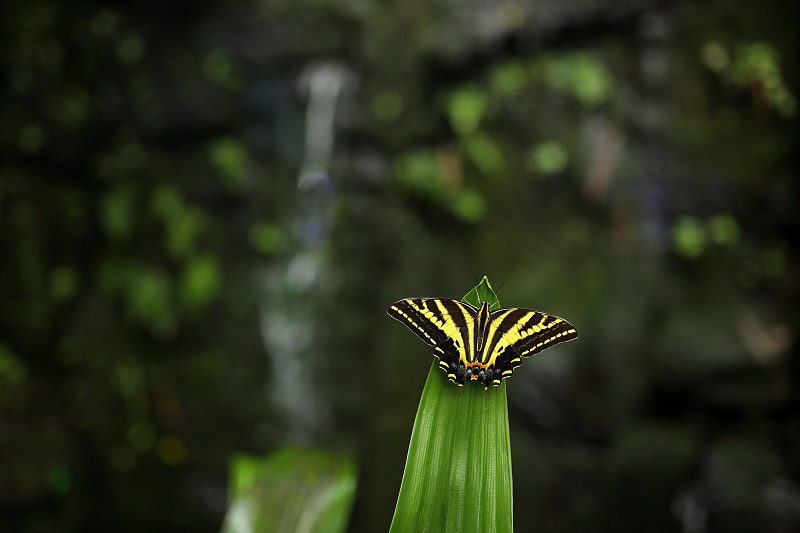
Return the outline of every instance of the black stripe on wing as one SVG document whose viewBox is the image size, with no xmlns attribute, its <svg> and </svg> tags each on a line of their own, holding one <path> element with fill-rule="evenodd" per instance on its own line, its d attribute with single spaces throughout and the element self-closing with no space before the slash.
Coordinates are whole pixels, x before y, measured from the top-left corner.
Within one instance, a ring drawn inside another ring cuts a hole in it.
<svg viewBox="0 0 800 533">
<path fill-rule="evenodd" d="M 408 298 L 394 303 L 387 311 L 389 315 L 403 323 L 429 345 L 435 346 L 434 353 L 439 360 L 439 366 L 446 372 L 448 379 L 459 384 L 464 384 L 464 364 L 472 358 L 471 340 L 474 336 L 473 327 L 474 319 L 477 309 L 468 304 L 445 298 Z"/>
<path fill-rule="evenodd" d="M 403 323 L 425 342 L 433 346 L 442 345 L 468 325 L 470 307 L 453 300 L 441 298 L 407 298 L 396 302 L 390 306 L 387 312 L 390 316 Z"/>
<path fill-rule="evenodd" d="M 531 315 L 523 319 L 518 331 L 519 338 L 511 342 L 511 347 L 519 356 L 529 357 L 556 344 L 574 339 L 578 337 L 577 331 L 568 321 L 556 316 L 530 310 Z"/>
<path fill-rule="evenodd" d="M 428 344 L 434 346 L 445 343 L 448 339 L 443 329 L 439 327 L 426 316 L 428 310 L 423 298 L 412 298 L 397 301 L 388 308 L 387 313 L 393 318 L 403 323 L 421 339 Z"/>
<path fill-rule="evenodd" d="M 578 336 L 574 327 L 563 319 L 549 314 L 522 308 L 510 308 L 493 311 L 489 325 L 488 342 L 482 358 L 485 363 L 494 366 L 495 370 L 493 384 L 498 385 L 500 380 L 510 377 L 515 369 L 521 364 L 521 358 L 533 355 L 555 344 L 573 339 Z"/>
</svg>

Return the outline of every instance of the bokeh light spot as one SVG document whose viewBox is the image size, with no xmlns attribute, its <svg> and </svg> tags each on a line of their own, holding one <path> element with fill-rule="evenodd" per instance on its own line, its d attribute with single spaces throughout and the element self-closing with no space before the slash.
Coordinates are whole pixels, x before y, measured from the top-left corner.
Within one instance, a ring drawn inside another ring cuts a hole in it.
<svg viewBox="0 0 800 533">
<path fill-rule="evenodd" d="M 494 92 L 508 96 L 515 96 L 521 93 L 527 84 L 528 80 L 528 75 L 524 67 L 518 62 L 508 62 L 497 66 L 490 72 L 489 79 L 490 86 Z"/>
<path fill-rule="evenodd" d="M 90 23 L 90 28 L 91 32 L 98 36 L 108 36 L 112 34 L 118 26 L 119 18 L 118 14 L 113 11 L 106 9 L 101 9 L 95 13 Z"/>
<path fill-rule="evenodd" d="M 722 71 L 729 66 L 730 58 L 726 49 L 722 44 L 712 41 L 705 44 L 701 53 L 703 61 L 710 69 L 716 72 Z"/>
<path fill-rule="evenodd" d="M 66 301 L 72 298 L 76 293 L 78 285 L 78 277 L 76 271 L 72 268 L 66 266 L 62 266 L 57 268 L 52 272 L 50 282 L 50 293 L 53 300 L 60 302 Z"/>
<path fill-rule="evenodd" d="M 155 433 L 151 424 L 144 420 L 137 420 L 129 425 L 127 432 L 128 441 L 134 449 L 140 452 L 144 452 L 151 448 L 155 440 Z"/>
<path fill-rule="evenodd" d="M 208 155 L 211 162 L 229 192 L 241 192 L 246 184 L 248 172 L 247 171 L 248 155 L 246 150 L 242 144 L 234 138 L 228 137 L 215 139 L 210 145 L 208 151 Z"/>
<path fill-rule="evenodd" d="M 764 97 L 767 103 L 771 105 L 782 115 L 788 117 L 794 116 L 796 109 L 796 99 L 785 83 L 780 68 L 780 59 L 778 51 L 770 44 L 762 42 L 755 42 L 742 45 L 737 48 L 733 65 L 733 72 L 734 78 L 741 86 L 750 86 L 756 84 L 764 88 Z"/>
<path fill-rule="evenodd" d="M 240 67 L 229 53 L 221 48 L 210 52 L 205 58 L 202 65 L 203 74 L 209 79 L 229 89 L 234 90 L 238 89 L 242 86 L 243 80 Z"/>
<path fill-rule="evenodd" d="M 677 253 L 685 257 L 692 258 L 698 257 L 703 253 L 706 243 L 706 235 L 703 226 L 697 218 L 689 215 L 679 216 L 673 225 L 672 230 L 673 242 Z"/>
<path fill-rule="evenodd" d="M 788 262 L 786 255 L 783 250 L 775 248 L 767 251 L 764 256 L 763 264 L 764 274 L 773 279 L 779 279 L 785 274 Z"/>
<path fill-rule="evenodd" d="M 402 115 L 404 108 L 404 101 L 401 93 L 394 91 L 384 91 L 377 95 L 373 102 L 373 110 L 377 118 L 383 122 L 390 123 L 396 122 Z"/>
<path fill-rule="evenodd" d="M 22 151 L 31 154 L 38 152 L 44 144 L 45 138 L 44 130 L 40 126 L 33 124 L 26 126 L 21 130 L 19 138 L 19 146 Z"/>
<path fill-rule="evenodd" d="M 740 231 L 739 226 L 735 218 L 729 214 L 720 214 L 712 217 L 709 222 L 710 235 L 715 243 L 727 246 L 732 246 L 738 243 L 740 238 Z"/>
<path fill-rule="evenodd" d="M 119 62 L 126 66 L 134 66 L 141 60 L 144 54 L 145 48 L 144 42 L 138 34 L 132 34 L 122 39 L 117 47 L 117 58 Z"/>
<path fill-rule="evenodd" d="M 272 255 L 286 248 L 288 244 L 288 238 L 285 231 L 278 224 L 263 222 L 257 222 L 251 228 L 249 234 L 249 242 L 251 247 L 255 250 L 266 255 Z"/>
<path fill-rule="evenodd" d="M 133 363 L 123 364 L 118 365 L 115 369 L 113 376 L 112 382 L 117 391 L 123 396 L 132 396 L 137 394 L 144 388 L 144 376 L 141 367 Z"/>
<path fill-rule="evenodd" d="M 489 176 L 500 174 L 505 168 L 505 157 L 497 144 L 487 135 L 481 132 L 477 132 L 463 139 L 463 146 L 467 156 L 484 175 Z"/>
<path fill-rule="evenodd" d="M 455 200 L 453 208 L 455 214 L 464 220 L 471 222 L 476 222 L 483 217 L 486 211 L 486 201 L 480 193 L 471 189 L 465 189 L 460 191 Z"/>
<path fill-rule="evenodd" d="M 192 258 L 185 265 L 180 284 L 181 298 L 186 309 L 191 312 L 203 311 L 216 297 L 220 291 L 222 282 L 219 263 L 214 256 L 205 255 Z"/>
<path fill-rule="evenodd" d="M 530 170 L 547 174 L 553 174 L 561 172 L 566 168 L 569 158 L 566 148 L 560 143 L 553 141 L 549 141 L 536 145 L 532 150 L 527 161 L 527 166 Z"/>
<path fill-rule="evenodd" d="M 0 384 L 0 388 L 17 386 L 24 382 L 27 376 L 27 369 L 23 364 L 6 345 L 0 343 Z"/>
<path fill-rule="evenodd" d="M 176 327 L 176 318 L 173 303 L 173 283 L 165 272 L 159 269 L 149 267 L 140 269 L 132 275 L 128 288 L 128 313 L 148 327 L 156 335 L 162 337 L 170 335 Z"/>
<path fill-rule="evenodd" d="M 100 211 L 99 215 L 102 226 L 109 238 L 115 241 L 121 241 L 127 238 L 131 233 L 134 222 L 134 213 L 136 198 L 136 192 L 134 188 L 129 186 L 119 186 L 108 192 L 102 200 L 99 207 Z"/>
<path fill-rule="evenodd" d="M 451 95 L 447 102 L 447 110 L 451 125 L 454 131 L 460 135 L 468 135 L 475 132 L 484 116 L 487 106 L 487 99 L 485 93 L 479 89 L 474 87 L 468 87 L 456 91 Z"/>
<path fill-rule="evenodd" d="M 50 469 L 47 474 L 47 478 L 48 484 L 53 491 L 59 494 L 67 493 L 72 486 L 73 481 L 71 473 L 66 467 L 58 466 Z"/>
<path fill-rule="evenodd" d="M 166 436 L 159 439 L 157 445 L 157 454 L 162 461 L 169 466 L 179 466 L 185 461 L 187 452 L 186 447 L 181 440 L 173 436 Z"/>
<path fill-rule="evenodd" d="M 574 53 L 559 57 L 546 59 L 543 67 L 545 79 L 551 87 L 557 91 L 571 96 L 586 107 L 595 107 L 608 100 L 615 86 L 614 79 L 605 64 L 596 55 L 584 53 Z"/>
</svg>

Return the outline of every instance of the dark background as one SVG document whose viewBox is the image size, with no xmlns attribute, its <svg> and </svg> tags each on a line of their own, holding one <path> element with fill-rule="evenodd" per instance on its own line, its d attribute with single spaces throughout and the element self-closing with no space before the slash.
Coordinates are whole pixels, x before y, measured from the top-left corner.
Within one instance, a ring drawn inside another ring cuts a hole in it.
<svg viewBox="0 0 800 533">
<path fill-rule="evenodd" d="M 286 443 L 353 451 L 361 471 L 350 531 L 386 531 L 393 513 L 415 410 L 431 359 L 429 349 L 384 314 L 389 303 L 406 296 L 461 296 L 485 273 L 498 288 L 502 305 L 537 308 L 570 319 L 582 336 L 529 359 L 508 383 L 517 531 L 790 532 L 800 527 L 798 180 L 797 2 L 549 0 L 523 2 L 318 0 L 102 3 L 7 0 L 0 7 L 1 78 L 0 129 L 0 526 L 3 531 L 218 531 L 225 510 L 228 460 L 237 452 L 264 454 Z"/>
</svg>

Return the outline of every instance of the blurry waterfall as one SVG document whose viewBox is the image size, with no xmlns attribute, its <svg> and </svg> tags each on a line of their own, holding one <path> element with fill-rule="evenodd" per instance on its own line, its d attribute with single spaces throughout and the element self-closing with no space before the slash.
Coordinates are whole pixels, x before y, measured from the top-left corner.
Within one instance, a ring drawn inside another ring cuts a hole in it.
<svg viewBox="0 0 800 533">
<path fill-rule="evenodd" d="M 341 64 L 325 62 L 309 64 L 299 78 L 298 89 L 307 99 L 303 158 L 298 177 L 293 219 L 285 221 L 291 233 L 294 245 L 283 259 L 267 269 L 257 282 L 263 289 L 259 304 L 261 335 L 270 361 L 270 380 L 267 387 L 271 402 L 285 419 L 286 439 L 292 442 L 307 443 L 313 441 L 315 435 L 331 425 L 331 412 L 322 392 L 316 384 L 321 382 L 318 375 L 324 369 L 322 348 L 314 340 L 322 328 L 315 306 L 322 296 L 332 290 L 330 270 L 327 263 L 332 208 L 335 197 L 335 184 L 328 174 L 334 142 L 336 110 L 342 93 L 351 83 L 351 74 Z"/>
</svg>

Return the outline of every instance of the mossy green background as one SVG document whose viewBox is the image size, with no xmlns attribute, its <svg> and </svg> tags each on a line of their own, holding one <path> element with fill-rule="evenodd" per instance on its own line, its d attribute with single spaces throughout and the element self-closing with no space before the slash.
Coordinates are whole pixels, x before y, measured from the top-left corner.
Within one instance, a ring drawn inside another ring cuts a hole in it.
<svg viewBox="0 0 800 533">
<path fill-rule="evenodd" d="M 459 297 L 486 273 L 506 306 L 530 307 L 566 317 L 582 336 L 527 360 L 506 383 L 514 474 L 514 528 L 521 532 L 631 531 L 782 532 L 800 529 L 798 243 L 797 2 L 659 1 L 384 2 L 341 0 L 110 3 L 11 0 L 0 3 L 0 448 L 0 530 L 23 532 L 218 532 L 228 505 L 228 464 L 240 454 L 264 457 L 286 445 L 348 451 L 359 473 L 348 532 L 386 531 L 394 512 L 416 411 L 431 363 L 431 351 L 384 313 L 390 303 L 408 296 Z"/>
</svg>

